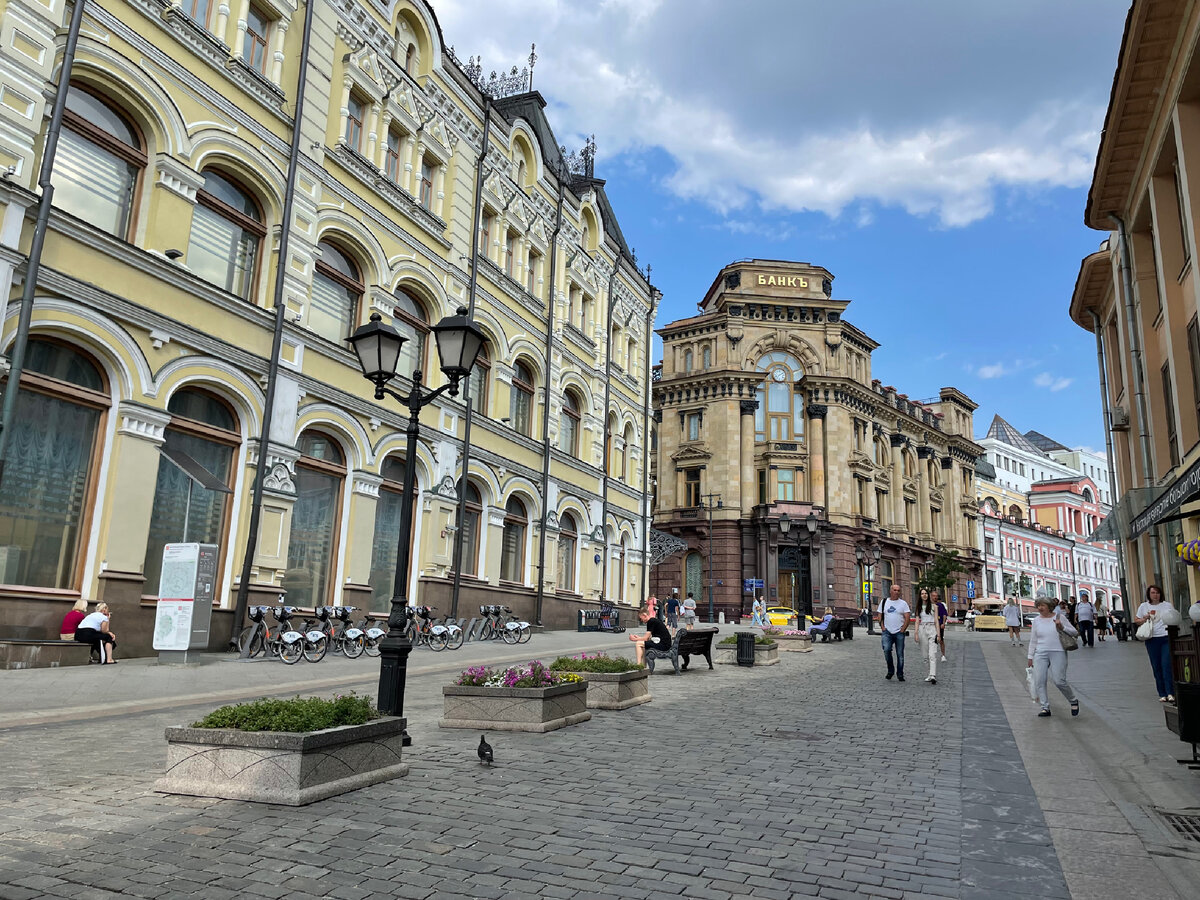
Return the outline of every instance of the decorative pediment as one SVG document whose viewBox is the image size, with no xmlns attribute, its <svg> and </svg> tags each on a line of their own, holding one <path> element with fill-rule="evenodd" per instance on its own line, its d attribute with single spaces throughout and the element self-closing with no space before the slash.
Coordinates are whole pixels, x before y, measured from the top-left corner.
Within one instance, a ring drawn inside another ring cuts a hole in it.
<svg viewBox="0 0 1200 900">
<path fill-rule="evenodd" d="M 871 461 L 865 454 L 860 451 L 852 451 L 852 452 L 847 464 L 850 469 L 867 476 L 872 476 L 875 467 Z"/>
<path fill-rule="evenodd" d="M 711 455 L 708 451 L 694 445 L 687 445 L 679 449 L 671 457 L 672 461 L 679 465 L 703 462 L 711 459 Z"/>
<path fill-rule="evenodd" d="M 916 499 L 918 495 L 918 489 L 916 480 L 911 478 L 904 481 L 903 490 L 905 497 L 913 499 Z"/>
<path fill-rule="evenodd" d="M 942 491 L 935 488 L 931 488 L 929 493 L 931 502 L 941 505 L 944 499 Z"/>
</svg>

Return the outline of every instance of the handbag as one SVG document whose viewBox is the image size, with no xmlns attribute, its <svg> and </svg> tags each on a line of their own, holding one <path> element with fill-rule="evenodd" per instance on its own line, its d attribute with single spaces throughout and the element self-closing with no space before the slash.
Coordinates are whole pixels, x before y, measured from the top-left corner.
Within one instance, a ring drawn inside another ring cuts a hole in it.
<svg viewBox="0 0 1200 900">
<path fill-rule="evenodd" d="M 1078 649 L 1078 642 L 1075 636 L 1071 635 L 1065 631 L 1059 631 L 1058 636 L 1063 650 L 1068 652 Z"/>
<path fill-rule="evenodd" d="M 1139 626 L 1135 634 L 1139 640 L 1148 640 L 1152 638 L 1154 629 L 1153 622 L 1148 620 Z"/>
</svg>

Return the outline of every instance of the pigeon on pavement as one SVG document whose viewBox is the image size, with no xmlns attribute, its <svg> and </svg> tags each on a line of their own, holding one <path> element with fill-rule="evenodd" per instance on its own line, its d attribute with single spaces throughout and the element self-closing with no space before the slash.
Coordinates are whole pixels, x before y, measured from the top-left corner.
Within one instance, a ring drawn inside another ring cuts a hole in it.
<svg viewBox="0 0 1200 900">
<path fill-rule="evenodd" d="M 481 735 L 481 739 L 477 752 L 481 763 L 490 767 L 493 762 L 493 749 L 491 745 L 487 743 L 484 735 Z"/>
</svg>

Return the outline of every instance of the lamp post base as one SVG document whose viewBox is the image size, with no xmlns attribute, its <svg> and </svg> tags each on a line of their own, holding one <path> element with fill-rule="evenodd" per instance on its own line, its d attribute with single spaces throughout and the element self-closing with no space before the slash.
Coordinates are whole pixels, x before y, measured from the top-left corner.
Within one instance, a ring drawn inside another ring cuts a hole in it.
<svg viewBox="0 0 1200 900">
<path fill-rule="evenodd" d="M 403 709 L 408 658 L 413 646 L 401 629 L 395 629 L 385 636 L 380 645 L 380 654 L 381 662 L 377 706 L 381 716 L 403 716 Z M 411 746 L 411 738 L 405 726 L 402 736 L 402 746 Z"/>
</svg>

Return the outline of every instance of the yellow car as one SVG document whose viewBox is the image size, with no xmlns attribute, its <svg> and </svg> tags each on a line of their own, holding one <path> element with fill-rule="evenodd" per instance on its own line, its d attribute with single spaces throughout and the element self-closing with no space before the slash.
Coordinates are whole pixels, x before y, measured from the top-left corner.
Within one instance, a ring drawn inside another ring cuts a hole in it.
<svg viewBox="0 0 1200 900">
<path fill-rule="evenodd" d="M 977 631 L 989 631 L 993 630 L 1002 631 L 1008 630 L 1005 617 L 998 609 L 989 609 L 976 616 L 974 622 L 974 629 Z"/>
<path fill-rule="evenodd" d="M 769 623 L 774 626 L 785 627 L 789 625 L 789 619 L 795 620 L 798 614 L 796 610 L 788 607 L 777 606 L 768 608 L 766 612 Z"/>
</svg>

